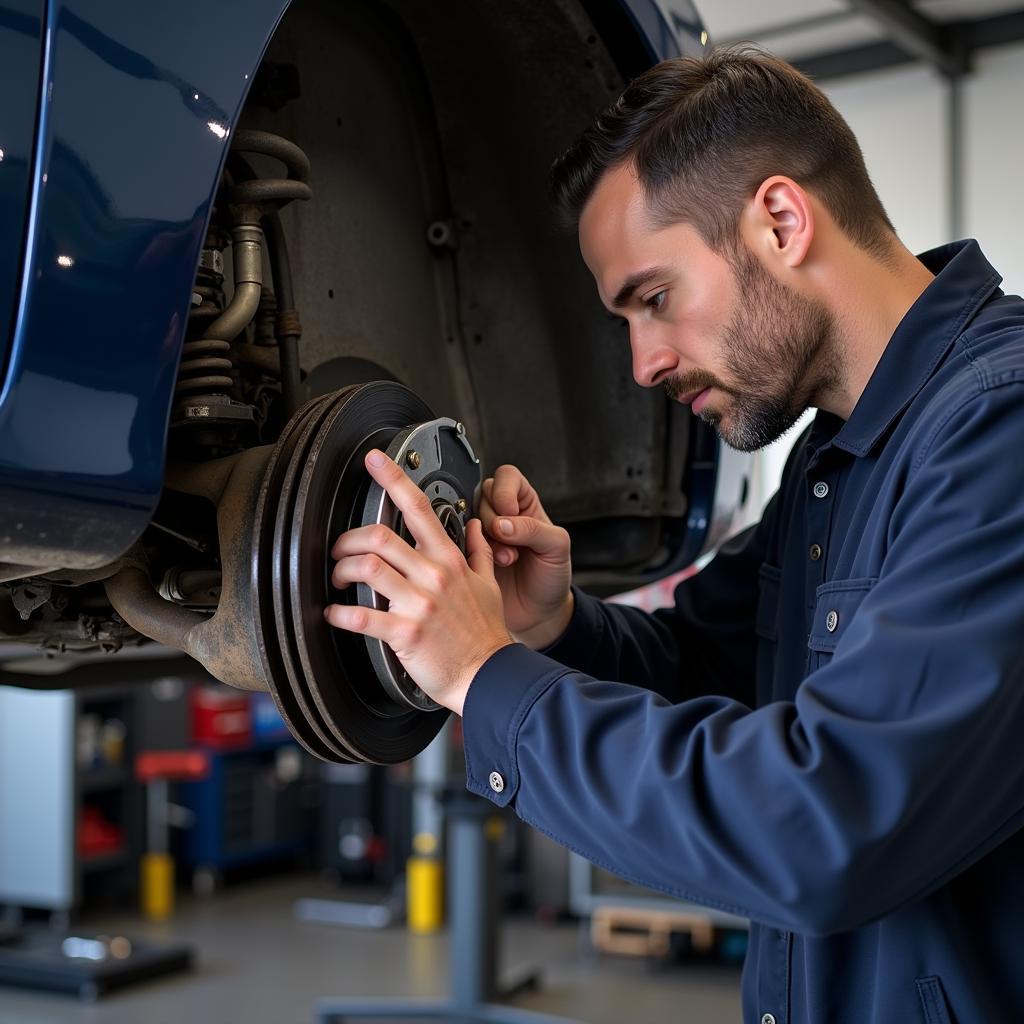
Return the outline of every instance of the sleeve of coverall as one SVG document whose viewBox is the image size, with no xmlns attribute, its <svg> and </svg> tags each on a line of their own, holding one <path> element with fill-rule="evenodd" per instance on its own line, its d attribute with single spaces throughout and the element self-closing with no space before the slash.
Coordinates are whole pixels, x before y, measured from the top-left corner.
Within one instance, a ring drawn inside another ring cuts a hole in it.
<svg viewBox="0 0 1024 1024">
<path fill-rule="evenodd" d="M 673 704 L 641 688 L 591 677 L 516 644 L 496 653 L 477 675 L 467 695 L 463 720 L 469 789 L 501 805 L 512 803 L 519 817 L 595 863 L 640 884 L 809 935 L 851 930 L 923 896 L 977 860 L 1024 824 L 1024 584 L 1024 463 L 1019 456 L 1024 427 L 1024 385 L 1012 380 L 968 397 L 946 413 L 912 472 L 891 520 L 889 545 L 879 578 L 830 582 L 821 587 L 810 643 L 816 665 L 790 702 L 777 702 L 754 709 L 724 697 L 704 697 Z"/>
<path fill-rule="evenodd" d="M 777 500 L 773 499 L 759 522 L 725 543 L 702 571 L 682 581 L 674 591 L 674 606 L 651 613 L 626 605 L 609 604 L 574 588 L 575 610 L 568 629 L 555 644 L 541 652 L 553 660 L 586 674 L 599 674 L 651 690 L 671 701 L 716 692 L 753 704 L 756 650 L 754 627 L 758 593 L 758 574 L 766 552 Z"/>
</svg>

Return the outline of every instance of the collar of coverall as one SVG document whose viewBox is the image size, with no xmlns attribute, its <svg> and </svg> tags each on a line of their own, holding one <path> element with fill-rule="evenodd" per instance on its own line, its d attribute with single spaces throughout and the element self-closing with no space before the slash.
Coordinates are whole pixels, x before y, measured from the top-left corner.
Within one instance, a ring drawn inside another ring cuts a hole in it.
<svg viewBox="0 0 1024 1024">
<path fill-rule="evenodd" d="M 983 305 L 997 290 L 1002 278 L 984 256 L 976 240 L 968 239 L 947 244 L 918 255 L 919 259 L 935 276 L 898 325 L 849 419 L 844 423 L 834 415 L 818 412 L 809 440 L 815 463 L 826 447 L 838 447 L 858 457 L 867 455 L 938 369 L 956 338 L 960 336 Z"/>
</svg>

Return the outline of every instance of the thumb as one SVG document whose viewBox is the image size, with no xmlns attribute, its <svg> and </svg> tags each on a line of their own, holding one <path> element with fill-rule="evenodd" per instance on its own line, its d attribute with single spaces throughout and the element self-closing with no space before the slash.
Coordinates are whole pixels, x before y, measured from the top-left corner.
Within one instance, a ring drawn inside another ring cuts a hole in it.
<svg viewBox="0 0 1024 1024">
<path fill-rule="evenodd" d="M 466 534 L 467 550 L 467 561 L 472 571 L 489 582 L 495 582 L 494 555 L 490 545 L 484 536 L 481 521 L 473 518 L 468 525 Z"/>
<path fill-rule="evenodd" d="M 567 558 L 570 547 L 570 539 L 567 531 L 562 528 L 542 521 L 531 516 L 506 516 L 494 519 L 491 529 L 496 539 L 507 546 L 526 547 L 539 555 L 552 555 Z"/>
</svg>

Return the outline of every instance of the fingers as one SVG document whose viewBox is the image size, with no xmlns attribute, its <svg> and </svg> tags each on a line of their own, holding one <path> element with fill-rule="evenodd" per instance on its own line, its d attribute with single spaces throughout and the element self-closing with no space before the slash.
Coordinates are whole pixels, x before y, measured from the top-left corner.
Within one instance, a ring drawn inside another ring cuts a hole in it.
<svg viewBox="0 0 1024 1024">
<path fill-rule="evenodd" d="M 519 558 L 519 552 L 515 549 L 492 543 L 492 550 L 495 563 L 503 567 L 508 567 L 514 564 Z"/>
<path fill-rule="evenodd" d="M 477 513 L 483 525 L 485 534 L 494 537 L 493 525 L 498 513 L 494 510 L 492 497 L 493 489 L 493 478 L 489 478 L 482 484 Z"/>
<path fill-rule="evenodd" d="M 503 516 L 529 515 L 540 519 L 545 522 L 550 522 L 533 487 L 517 467 L 510 465 L 501 465 L 495 472 L 489 493 L 485 487 L 485 495 L 497 514 Z"/>
<path fill-rule="evenodd" d="M 500 543 L 494 539 L 494 524 L 496 517 L 494 510 L 490 503 L 490 495 L 493 479 L 489 479 L 483 483 L 478 501 L 478 516 L 481 523 L 483 535 L 487 538 L 492 550 L 495 562 L 502 566 L 511 566 L 518 558 L 518 552 L 514 549 Z"/>
<path fill-rule="evenodd" d="M 353 582 L 363 582 L 390 602 L 397 600 L 409 589 L 409 585 L 404 577 L 378 555 L 371 553 L 344 557 L 338 561 L 332 573 L 331 581 L 336 588 L 343 589 Z"/>
<path fill-rule="evenodd" d="M 494 569 L 495 555 L 492 550 L 484 535 L 482 524 L 477 518 L 468 523 L 466 534 L 467 548 L 467 560 L 472 571 L 486 580 L 494 582 L 495 578 Z"/>
<path fill-rule="evenodd" d="M 336 541 L 331 550 L 331 557 L 339 561 L 348 557 L 370 554 L 375 555 L 406 577 L 413 577 L 421 572 L 425 564 L 424 558 L 392 530 L 381 524 L 356 528 L 341 535 Z M 334 583 L 340 587 L 343 583 Z"/>
<path fill-rule="evenodd" d="M 333 604 L 325 607 L 324 616 L 330 625 L 384 641 L 397 653 L 406 649 L 417 640 L 418 627 L 388 611 L 380 611 L 357 605 L 347 605 Z"/>
<path fill-rule="evenodd" d="M 570 549 L 570 539 L 566 530 L 529 516 L 502 516 L 494 518 L 490 532 L 503 544 L 511 548 L 524 547 L 542 557 L 551 557 L 557 559 L 567 557 Z"/>
<path fill-rule="evenodd" d="M 490 539 L 496 564 L 510 567 L 519 557 L 517 546 L 533 547 L 529 540 L 534 536 L 531 528 L 517 529 L 514 525 L 509 533 L 503 531 L 511 517 L 533 520 L 544 526 L 551 526 L 550 520 L 543 508 L 535 491 L 520 471 L 515 466 L 505 465 L 498 468 L 494 477 L 486 479 L 482 485 L 478 512 L 486 536 Z M 559 541 L 558 535 L 544 536 L 538 534 L 543 550 L 557 551 Z"/>
<path fill-rule="evenodd" d="M 396 463 L 376 448 L 366 454 L 365 465 L 372 478 L 384 489 L 404 518 L 405 526 L 418 543 L 428 549 L 435 549 L 441 546 L 453 546 L 433 510 L 430 500 Z"/>
</svg>

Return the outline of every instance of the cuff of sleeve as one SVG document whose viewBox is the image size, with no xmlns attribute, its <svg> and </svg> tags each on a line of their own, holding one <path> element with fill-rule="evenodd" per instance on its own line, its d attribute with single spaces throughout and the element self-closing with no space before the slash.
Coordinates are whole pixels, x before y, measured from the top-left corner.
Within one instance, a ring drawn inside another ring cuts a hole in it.
<svg viewBox="0 0 1024 1024">
<path fill-rule="evenodd" d="M 513 801 L 520 783 L 516 754 L 516 745 L 519 729 L 527 713 L 543 692 L 568 671 L 565 666 L 520 644 L 513 644 L 500 649 L 481 667 L 470 686 L 464 702 L 462 727 L 468 789 L 502 807 Z"/>
<path fill-rule="evenodd" d="M 568 627 L 559 639 L 540 653 L 554 660 L 584 671 L 597 646 L 597 637 L 603 632 L 604 623 L 599 610 L 603 603 L 600 599 L 587 594 L 573 585 L 574 603 L 574 611 Z"/>
</svg>

